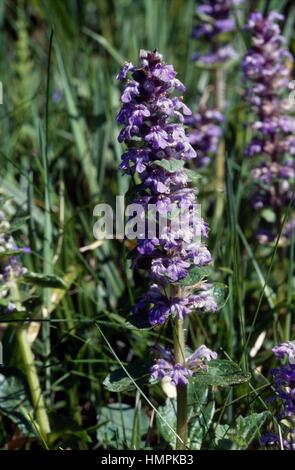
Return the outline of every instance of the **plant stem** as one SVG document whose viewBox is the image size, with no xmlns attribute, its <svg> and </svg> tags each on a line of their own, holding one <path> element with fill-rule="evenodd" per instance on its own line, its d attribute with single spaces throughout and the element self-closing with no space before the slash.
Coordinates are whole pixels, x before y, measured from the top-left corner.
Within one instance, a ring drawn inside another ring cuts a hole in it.
<svg viewBox="0 0 295 470">
<path fill-rule="evenodd" d="M 219 144 L 216 161 L 215 189 L 216 193 L 215 227 L 217 227 L 221 219 L 223 213 L 224 203 L 224 190 L 225 170 L 224 151 L 225 153 L 224 139 Z M 215 106 L 218 111 L 223 112 L 224 104 L 224 74 L 223 69 L 220 67 L 215 70 L 214 84 L 215 96 Z"/>
<path fill-rule="evenodd" d="M 187 420 L 188 419 L 187 412 L 187 385 L 177 385 L 177 427 L 176 431 L 178 436 L 176 443 L 176 450 L 182 450 L 186 449 L 187 439 L 188 435 Z M 184 329 L 183 320 L 177 319 L 175 323 L 174 332 L 174 345 L 175 363 L 184 364 L 185 360 L 185 354 L 184 356 L 185 346 Z"/>
<path fill-rule="evenodd" d="M 26 327 L 22 325 L 17 327 L 16 332 L 16 336 L 24 366 L 25 371 L 30 391 L 32 401 L 36 415 L 36 419 L 39 427 L 39 431 L 42 439 L 46 444 L 47 440 L 47 436 L 51 431 L 48 417 L 42 392 L 36 367 L 35 368 L 34 359 L 28 337 Z M 18 286 L 16 281 L 12 275 L 9 284 L 12 297 L 18 310 L 21 310 L 22 308 Z"/>
<path fill-rule="evenodd" d="M 17 328 L 16 334 L 22 358 L 24 364 L 25 372 L 30 390 L 33 405 L 35 410 L 37 423 L 38 423 L 40 433 L 45 442 L 47 441 L 47 436 L 50 432 L 50 426 L 48 416 L 46 411 L 45 404 L 36 368 L 34 362 L 33 356 L 29 342 L 26 329 L 23 325 Z"/>
</svg>

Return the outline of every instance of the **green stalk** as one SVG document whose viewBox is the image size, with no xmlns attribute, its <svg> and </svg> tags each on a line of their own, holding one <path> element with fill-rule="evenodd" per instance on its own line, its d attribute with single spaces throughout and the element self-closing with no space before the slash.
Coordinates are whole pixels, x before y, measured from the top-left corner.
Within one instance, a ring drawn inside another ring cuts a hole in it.
<svg viewBox="0 0 295 470">
<path fill-rule="evenodd" d="M 187 385 L 177 385 L 177 427 L 176 431 L 178 436 L 176 440 L 176 450 L 185 450 L 186 448 L 188 433 L 187 420 L 188 422 L 187 407 Z M 185 364 L 185 342 L 184 327 L 183 320 L 178 319 L 175 321 L 174 332 L 174 347 L 175 363 Z"/>
<path fill-rule="evenodd" d="M 217 227 L 222 217 L 224 206 L 224 198 L 225 176 L 225 163 L 224 156 L 225 150 L 224 139 L 219 144 L 216 160 L 215 186 L 216 198 L 215 223 L 215 227 Z M 214 83 L 215 99 L 215 106 L 218 111 L 222 112 L 224 107 L 224 72 L 222 68 L 218 67 L 215 71 Z"/>
<path fill-rule="evenodd" d="M 35 412 L 40 434 L 42 439 L 46 444 L 47 440 L 47 437 L 50 432 L 50 425 L 40 384 L 36 367 L 35 368 L 34 360 L 30 344 L 28 339 L 27 330 L 25 326 L 22 325 L 17 327 L 16 332 L 16 336 L 25 371 Z M 21 310 L 22 307 L 18 287 L 16 282 L 12 276 L 9 284 L 10 290 L 17 309 Z"/>
<path fill-rule="evenodd" d="M 17 328 L 16 335 L 25 370 L 25 375 L 26 375 L 29 387 L 32 401 L 36 415 L 36 419 L 39 427 L 39 431 L 43 440 L 47 443 L 47 437 L 50 432 L 50 425 L 40 384 L 31 348 L 29 342 L 26 329 L 24 326 L 20 326 Z"/>
</svg>

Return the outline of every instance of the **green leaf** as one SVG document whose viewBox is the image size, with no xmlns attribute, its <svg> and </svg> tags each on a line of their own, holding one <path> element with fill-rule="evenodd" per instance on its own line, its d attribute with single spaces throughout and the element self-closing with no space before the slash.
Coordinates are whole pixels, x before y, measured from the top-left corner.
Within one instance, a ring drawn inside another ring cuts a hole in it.
<svg viewBox="0 0 295 470">
<path fill-rule="evenodd" d="M 48 275 L 31 272 L 27 272 L 22 276 L 22 280 L 26 283 L 35 285 L 46 288 L 53 288 L 66 289 L 67 287 L 64 281 L 60 277 L 53 275 Z"/>
<path fill-rule="evenodd" d="M 153 363 L 152 359 L 148 359 L 144 360 L 138 360 L 126 366 L 126 369 L 132 378 L 133 380 L 130 378 L 122 368 L 117 369 L 109 374 L 104 381 L 103 384 L 109 391 L 114 392 L 122 392 L 131 391 L 136 388 L 134 383 L 135 381 L 137 385 L 141 384 L 148 383 L 150 376 L 150 369 Z"/>
<path fill-rule="evenodd" d="M 264 424 L 266 420 L 271 414 L 267 411 L 260 413 L 253 413 L 245 417 L 239 416 L 236 421 L 235 427 L 231 428 L 227 425 L 217 425 L 215 432 L 215 441 L 219 449 L 244 450 L 248 449 L 253 440 L 257 437 L 259 437 L 260 430 Z"/>
<path fill-rule="evenodd" d="M 168 443 L 174 448 L 175 446 L 176 436 L 172 431 L 168 425 L 167 427 L 166 421 L 171 427 L 171 428 L 176 430 L 176 420 L 177 422 L 176 413 L 177 406 L 176 399 L 167 399 L 164 405 L 159 407 L 159 412 L 161 416 L 166 420 L 164 421 L 163 419 L 157 418 L 157 423 L 159 431 L 161 435 L 165 440 Z"/>
<path fill-rule="evenodd" d="M 193 381 L 190 381 L 188 387 L 188 396 L 189 410 L 189 414 L 188 412 L 189 419 L 198 414 L 206 403 L 208 399 L 208 387 L 207 385 L 199 384 L 196 386 Z"/>
<path fill-rule="evenodd" d="M 15 310 L 11 312 L 10 312 L 2 305 L 0 305 L 0 322 L 3 323 L 7 322 L 11 323 L 14 321 L 24 321 L 31 317 L 30 316 L 26 310 Z"/>
<path fill-rule="evenodd" d="M 220 283 L 213 283 L 211 288 L 208 291 L 211 295 L 215 301 L 218 306 L 219 309 L 223 308 L 227 301 L 228 300 L 229 292 L 228 286 L 224 284 Z"/>
<path fill-rule="evenodd" d="M 231 429 L 229 425 L 226 424 L 224 425 L 217 424 L 216 428 L 215 429 L 215 439 L 214 448 L 216 448 L 220 450 L 231 450 L 233 446 L 233 442 L 229 439 L 228 435 Z"/>
<path fill-rule="evenodd" d="M 254 413 L 249 415 L 245 417 L 239 416 L 236 422 L 235 431 L 233 434 L 233 439 L 236 445 L 234 446 L 238 449 L 244 449 L 248 448 L 251 443 L 258 435 L 261 428 L 264 424 L 266 420 L 271 414 L 267 411 L 260 413 Z"/>
<path fill-rule="evenodd" d="M 16 256 L 24 254 L 23 250 L 21 249 L 14 249 L 16 250 L 2 251 L 0 253 L 0 258 L 6 258 L 14 256 Z"/>
<path fill-rule="evenodd" d="M 137 420 L 137 431 L 139 436 L 143 436 L 148 431 L 149 423 L 147 416 L 137 409 L 135 409 L 129 405 L 122 403 L 113 403 L 106 407 L 101 408 L 97 417 L 98 424 L 97 433 L 97 438 L 99 442 L 111 448 L 116 447 L 122 449 L 122 446 L 130 447 L 133 438 L 135 417 Z"/>
<path fill-rule="evenodd" d="M 219 386 L 229 386 L 239 384 L 247 381 L 250 379 L 250 375 L 243 372 L 237 364 L 231 361 L 227 360 L 221 360 L 218 359 L 208 362 L 208 370 L 195 373 L 192 380 L 196 383 Z"/>
<path fill-rule="evenodd" d="M 193 450 L 200 450 L 204 439 L 209 432 L 210 426 L 212 422 L 215 411 L 215 403 L 216 402 L 212 401 L 205 406 L 198 415 L 193 418 L 192 422 L 192 426 L 190 427 L 189 438 L 189 448 Z"/>
<path fill-rule="evenodd" d="M 33 416 L 33 410 L 27 396 L 25 384 L 25 378 L 18 369 L 1 368 L 0 381 L 0 414 L 4 415 L 15 423 L 21 432 L 29 436 L 35 436 L 31 423 Z"/>
<path fill-rule="evenodd" d="M 176 172 L 182 169 L 184 165 L 184 161 L 182 160 L 173 159 L 167 160 L 168 159 L 164 159 L 160 160 L 156 160 L 152 163 L 166 170 L 167 172 L 172 173 Z"/>
<path fill-rule="evenodd" d="M 186 286 L 192 286 L 199 283 L 201 281 L 207 277 L 212 273 L 212 267 L 208 266 L 204 266 L 202 267 L 195 267 L 191 269 L 186 277 L 176 284 L 178 284 L 183 287 Z"/>
<path fill-rule="evenodd" d="M 208 391 L 208 387 L 202 384 L 195 385 L 191 380 L 188 385 L 188 410 L 189 428 L 193 430 L 196 420 L 196 416 L 204 414 L 204 410 L 206 410 L 208 406 L 213 404 L 207 405 Z M 159 407 L 159 411 L 162 417 L 168 422 L 172 429 L 176 429 L 176 410 L 177 408 L 176 399 L 167 399 L 164 406 Z M 176 436 L 162 419 L 157 419 L 157 423 L 160 434 L 174 449 L 175 446 Z"/>
<path fill-rule="evenodd" d="M 194 170 L 189 169 L 185 168 L 183 170 L 187 177 L 189 182 L 191 182 L 194 184 L 198 185 L 201 179 L 202 181 L 203 177 Z"/>
</svg>

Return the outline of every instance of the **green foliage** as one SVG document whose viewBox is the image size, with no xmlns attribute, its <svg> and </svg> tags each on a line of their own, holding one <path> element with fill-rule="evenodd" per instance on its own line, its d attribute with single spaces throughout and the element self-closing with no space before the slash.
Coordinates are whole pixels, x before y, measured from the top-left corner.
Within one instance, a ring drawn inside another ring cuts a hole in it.
<svg viewBox="0 0 295 470">
<path fill-rule="evenodd" d="M 52 275 L 41 274 L 32 272 L 27 272 L 22 276 L 22 280 L 26 283 L 31 284 L 45 288 L 54 288 L 65 289 L 66 285 L 64 281 L 60 277 Z"/>
<path fill-rule="evenodd" d="M 184 165 L 184 161 L 174 159 L 166 160 L 162 159 L 164 160 L 156 160 L 152 163 L 154 163 L 154 165 L 159 166 L 167 171 L 167 172 L 172 173 L 182 169 Z"/>
<path fill-rule="evenodd" d="M 138 360 L 126 366 L 126 370 L 130 376 L 129 377 L 123 369 L 117 369 L 109 374 L 104 381 L 103 384 L 109 391 L 116 392 L 124 392 L 131 391 L 135 390 L 135 383 L 140 386 L 144 385 L 144 384 L 149 382 L 150 376 L 150 369 L 153 363 L 153 359 L 148 359 L 146 360 Z"/>
<path fill-rule="evenodd" d="M 17 426 L 19 430 L 27 436 L 34 437 L 36 433 L 33 424 L 34 414 L 33 409 L 27 398 L 25 386 L 25 378 L 18 369 L 0 369 L 1 372 L 0 377 L 0 413 L 4 416 L 12 420 Z"/>
<path fill-rule="evenodd" d="M 208 370 L 200 371 L 196 372 L 193 379 L 196 384 L 214 385 L 223 387 L 240 384 L 249 380 L 251 376 L 243 372 L 238 365 L 233 362 L 228 360 L 223 360 L 218 359 L 212 360 L 208 363 Z"/>
<path fill-rule="evenodd" d="M 259 413 L 252 413 L 245 417 L 241 416 L 238 417 L 233 428 L 227 425 L 222 425 L 218 424 L 215 430 L 215 440 L 218 449 L 229 450 L 247 450 L 255 438 L 259 438 L 261 430 L 266 420 L 270 415 L 269 411 Z"/>
<path fill-rule="evenodd" d="M 148 418 L 141 411 L 123 403 L 113 403 L 106 407 L 101 408 L 97 418 L 98 420 L 97 438 L 102 445 L 107 448 L 132 448 L 132 443 L 135 439 L 142 438 L 147 432 L 149 424 Z"/>
<path fill-rule="evenodd" d="M 208 389 L 206 385 L 195 384 L 192 380 L 188 387 L 188 415 L 189 437 L 188 444 L 189 448 L 196 450 L 200 449 L 204 438 L 208 435 L 214 414 L 215 410 L 215 404 L 213 400 L 208 401 Z M 164 406 L 159 407 L 160 415 L 165 418 L 166 422 L 160 418 L 157 421 L 158 427 L 161 434 L 164 439 L 173 449 L 175 446 L 176 437 L 171 428 L 176 430 L 176 411 L 177 407 L 176 403 L 176 399 L 167 399 Z M 169 423 L 170 427 L 168 427 L 166 421 Z"/>
<path fill-rule="evenodd" d="M 185 287 L 189 286 L 193 286 L 197 284 L 203 280 L 204 279 L 211 275 L 212 271 L 212 267 L 208 266 L 203 266 L 205 267 L 195 267 L 191 269 L 186 277 L 178 283 L 181 286 Z"/>
</svg>

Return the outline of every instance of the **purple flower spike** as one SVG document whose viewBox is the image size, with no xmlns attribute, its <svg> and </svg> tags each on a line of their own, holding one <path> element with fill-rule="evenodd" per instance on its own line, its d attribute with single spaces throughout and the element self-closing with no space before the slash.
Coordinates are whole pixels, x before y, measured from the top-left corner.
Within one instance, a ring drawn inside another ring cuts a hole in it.
<svg viewBox="0 0 295 470">
<path fill-rule="evenodd" d="M 133 268 L 145 268 L 152 283 L 146 293 L 139 299 L 132 309 L 134 315 L 148 314 L 150 325 L 162 325 L 170 317 L 182 319 L 194 311 L 205 312 L 217 312 L 217 306 L 205 283 L 195 286 L 191 291 L 187 288 L 185 294 L 174 286 L 188 275 L 191 268 L 205 266 L 211 263 L 211 255 L 207 248 L 201 241 L 201 236 L 208 236 L 208 227 L 198 214 L 196 208 L 196 196 L 193 190 L 188 188 L 188 178 L 184 167 L 185 161 L 196 158 L 196 154 L 185 132 L 183 120 L 192 114 L 180 97 L 172 96 L 174 91 L 184 91 L 184 87 L 176 77 L 176 73 L 172 65 L 165 64 L 160 53 L 142 51 L 140 55 L 140 68 L 128 63 L 124 66 L 118 78 L 126 81 L 121 100 L 122 106 L 116 120 L 123 126 L 118 139 L 127 145 L 127 150 L 122 156 L 121 168 L 126 174 L 135 175 L 140 181 L 134 193 L 133 203 L 140 204 L 144 210 L 144 222 L 148 220 L 147 208 L 153 204 L 161 217 L 168 216 L 167 222 L 162 228 L 156 216 L 156 232 L 151 235 L 145 231 L 141 238 L 136 239 L 136 246 L 131 256 Z M 208 110 L 201 118 L 207 131 L 202 143 L 204 156 L 214 150 L 220 134 L 218 126 L 212 123 L 222 121 L 222 116 L 214 110 Z M 177 227 L 174 223 L 176 217 L 180 216 L 181 222 Z"/>
<path fill-rule="evenodd" d="M 235 49 L 230 44 L 225 44 L 222 36 L 226 33 L 232 33 L 236 28 L 234 17 L 232 12 L 235 7 L 243 2 L 243 0 L 202 0 L 202 4 L 197 6 L 196 13 L 198 21 L 192 32 L 192 37 L 197 40 L 202 40 L 209 44 L 209 49 L 207 53 L 201 54 L 193 54 L 193 60 L 196 61 L 201 62 L 206 65 L 219 65 L 236 58 L 238 55 Z"/>
<path fill-rule="evenodd" d="M 196 12 L 198 21 L 192 32 L 192 37 L 208 45 L 206 52 L 194 53 L 192 59 L 197 62 L 210 67 L 220 67 L 230 60 L 236 59 L 238 55 L 234 47 L 224 42 L 224 34 L 233 32 L 236 26 L 233 14 L 233 9 L 244 0 L 220 0 L 216 1 L 208 0 L 203 0 L 201 5 L 197 5 Z M 197 112 L 185 119 L 185 123 L 189 128 L 189 141 L 192 146 L 197 152 L 197 157 L 195 161 L 197 168 L 205 167 L 209 164 L 211 159 L 217 152 L 223 132 L 222 125 L 224 118 L 220 111 L 210 107 L 203 103 L 200 106 Z"/>
<path fill-rule="evenodd" d="M 200 137 L 197 130 L 193 138 L 187 136 L 183 124 L 186 119 L 190 119 L 191 113 L 180 97 L 173 96 L 173 92 L 185 92 L 185 87 L 177 78 L 173 66 L 165 64 L 160 53 L 142 51 L 140 55 L 140 67 L 136 68 L 131 64 L 126 64 L 117 78 L 127 81 L 121 97 L 122 106 L 116 120 L 123 126 L 118 141 L 126 143 L 127 149 L 123 155 L 120 167 L 125 173 L 131 175 L 135 184 L 132 202 L 143 209 L 140 220 L 148 226 L 140 229 L 140 237 L 135 238 L 135 248 L 131 254 L 132 268 L 144 268 L 150 282 L 149 287 L 132 308 L 132 315 L 137 316 L 145 314 L 152 326 L 163 325 L 168 319 L 183 320 L 193 312 L 216 312 L 218 308 L 205 279 L 182 288 L 180 283 L 189 275 L 192 268 L 206 266 L 211 263 L 211 254 L 200 238 L 208 236 L 208 226 L 199 215 L 196 204 L 196 192 L 188 186 L 188 173 L 184 166 L 186 161 L 197 158 L 192 144 L 202 147 L 201 161 L 216 148 L 220 134 L 218 125 L 222 120 L 222 116 L 214 110 L 207 110 L 203 116 L 193 116 L 193 120 L 202 120 L 204 135 Z M 169 379 L 173 386 L 184 386 L 197 369 L 206 369 L 207 361 L 216 358 L 216 354 L 203 345 L 183 363 L 176 363 L 172 351 L 158 348 L 158 358 L 151 369 L 151 375 L 154 380 Z M 153 234 L 149 230 L 149 225 L 152 220 L 154 227 Z M 156 214 L 149 213 L 150 207 L 154 207 Z M 229 28 L 229 24 L 220 27 Z"/>
<path fill-rule="evenodd" d="M 271 12 L 266 18 L 260 13 L 252 13 L 248 22 L 247 28 L 251 34 L 252 46 L 245 56 L 243 62 L 243 71 L 246 88 L 245 97 L 254 111 L 256 119 L 252 124 L 253 136 L 245 154 L 254 159 L 254 167 L 252 171 L 252 176 L 254 188 L 252 199 L 252 206 L 257 210 L 268 208 L 274 211 L 276 219 L 276 225 L 267 234 L 262 226 L 257 239 L 262 243 L 272 242 L 277 237 L 281 221 L 282 209 L 292 204 L 295 170 L 294 157 L 294 143 L 295 121 L 294 117 L 290 115 L 290 104 L 287 96 L 291 77 L 289 63 L 292 59 L 290 54 L 284 46 L 284 40 L 277 22 L 284 18 L 275 12 Z M 293 224 L 292 220 L 286 224 L 281 237 L 286 240 L 291 237 Z"/>
<path fill-rule="evenodd" d="M 224 119 L 223 115 L 218 111 L 214 109 L 201 106 L 199 111 L 185 119 L 185 123 L 189 128 L 189 142 L 196 151 L 197 155 L 195 162 L 197 167 L 206 167 L 210 162 L 212 155 L 216 154 L 220 140 L 222 136 L 222 130 L 221 125 Z"/>
<path fill-rule="evenodd" d="M 288 357 L 288 365 L 281 366 L 272 370 L 272 374 L 274 382 L 273 386 L 275 390 L 277 400 L 280 406 L 277 416 L 277 420 L 281 421 L 280 425 L 282 433 L 282 439 L 278 436 L 274 434 L 267 434 L 262 438 L 261 443 L 262 446 L 275 446 L 280 449 L 282 447 L 287 450 L 295 450 L 295 430 L 294 426 L 295 406 L 295 341 L 289 341 L 276 346 L 272 349 L 276 357 L 281 358 Z"/>
</svg>

